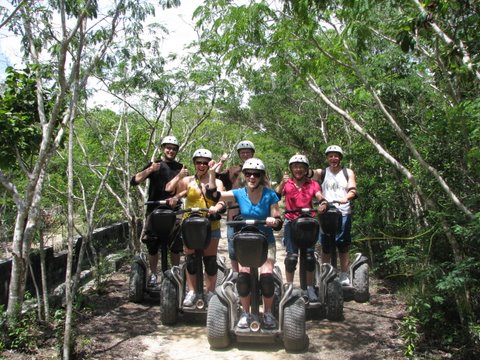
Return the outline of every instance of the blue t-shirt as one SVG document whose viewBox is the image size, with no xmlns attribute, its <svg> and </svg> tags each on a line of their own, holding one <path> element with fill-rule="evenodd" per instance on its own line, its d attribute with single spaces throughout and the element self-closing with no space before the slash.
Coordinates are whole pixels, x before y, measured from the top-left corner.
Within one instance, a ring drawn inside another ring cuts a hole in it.
<svg viewBox="0 0 480 360">
<path fill-rule="evenodd" d="M 267 217 L 271 216 L 270 211 L 271 205 L 279 203 L 279 199 L 276 193 L 271 188 L 263 188 L 262 196 L 260 200 L 257 204 L 253 204 L 248 197 L 246 188 L 232 189 L 236 201 L 239 206 L 240 212 L 243 218 L 247 220 L 266 220 Z M 262 225 L 257 226 L 267 237 L 269 243 L 274 243 L 275 241 L 272 228 Z"/>
</svg>

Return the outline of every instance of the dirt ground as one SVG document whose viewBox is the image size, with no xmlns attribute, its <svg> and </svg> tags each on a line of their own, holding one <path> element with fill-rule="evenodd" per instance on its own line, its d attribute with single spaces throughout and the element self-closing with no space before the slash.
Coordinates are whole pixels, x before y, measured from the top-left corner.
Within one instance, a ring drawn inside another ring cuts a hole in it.
<svg viewBox="0 0 480 360">
<path fill-rule="evenodd" d="M 290 359 L 359 359 L 403 359 L 403 342 L 398 334 L 405 307 L 386 283 L 370 278 L 371 297 L 369 303 L 344 302 L 344 321 L 332 322 L 325 319 L 307 319 L 307 328 L 310 344 L 307 350 L 301 353 L 292 354 L 285 351 L 281 342 L 277 344 L 239 344 L 235 342 L 226 350 L 211 350 L 208 343 L 205 324 L 206 316 L 188 314 L 181 316 L 176 326 L 170 327 L 161 325 L 159 300 L 147 297 L 141 304 L 128 302 L 128 280 L 130 265 L 126 264 L 109 278 L 102 295 L 90 294 L 86 303 L 89 309 L 78 314 L 79 325 L 76 338 L 76 349 L 80 359 L 193 359 L 198 360 L 214 358 L 218 360 L 228 359 L 249 360 Z M 36 354 L 27 356 L 5 353 L 1 354 L 0 358 L 21 359 L 55 359 L 56 355 L 55 350 L 51 347 L 42 349 Z M 277 259 L 283 272 L 283 250 L 278 243 L 277 250 Z M 219 251 L 220 255 L 226 255 L 225 243 L 222 239 Z"/>
</svg>

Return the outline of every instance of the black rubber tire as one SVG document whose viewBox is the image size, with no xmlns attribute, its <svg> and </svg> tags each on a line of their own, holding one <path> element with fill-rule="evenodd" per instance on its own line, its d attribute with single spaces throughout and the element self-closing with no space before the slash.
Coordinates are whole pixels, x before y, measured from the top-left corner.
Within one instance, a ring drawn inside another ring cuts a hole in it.
<svg viewBox="0 0 480 360">
<path fill-rule="evenodd" d="M 160 319 L 163 325 L 167 325 L 168 326 L 176 324 L 178 319 L 177 296 L 177 289 L 175 285 L 168 278 L 164 278 L 161 284 L 160 297 Z"/>
<path fill-rule="evenodd" d="M 368 301 L 370 296 L 369 291 L 369 267 L 367 263 L 363 263 L 354 271 L 354 275 L 352 281 L 352 285 L 354 289 L 354 299 L 356 302 L 363 303 Z"/>
<path fill-rule="evenodd" d="M 217 274 L 215 288 L 221 285 L 225 280 L 225 270 L 219 267 L 217 271 Z"/>
<path fill-rule="evenodd" d="M 308 337 L 306 334 L 306 323 L 305 304 L 302 298 L 296 297 L 288 302 L 284 308 L 283 325 L 283 341 L 286 352 L 296 352 L 304 350 L 308 345 Z"/>
<path fill-rule="evenodd" d="M 326 316 L 328 320 L 333 321 L 339 321 L 343 319 L 343 303 L 344 303 L 342 286 L 339 281 L 336 279 L 332 281 L 330 281 L 327 285 L 326 312 Z"/>
<path fill-rule="evenodd" d="M 138 303 L 142 302 L 144 298 L 144 293 L 146 277 L 145 270 L 138 262 L 134 262 L 131 267 L 129 281 L 129 301 L 133 302 Z"/>
<path fill-rule="evenodd" d="M 222 349 L 226 348 L 230 345 L 231 341 L 229 330 L 228 308 L 226 304 L 225 305 L 216 294 L 210 300 L 207 312 L 207 338 L 212 349 Z"/>
</svg>

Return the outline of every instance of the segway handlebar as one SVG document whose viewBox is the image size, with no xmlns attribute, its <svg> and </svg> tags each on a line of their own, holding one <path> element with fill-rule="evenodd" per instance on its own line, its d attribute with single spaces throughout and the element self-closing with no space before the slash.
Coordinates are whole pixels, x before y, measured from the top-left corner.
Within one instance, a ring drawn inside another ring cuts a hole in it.
<svg viewBox="0 0 480 360">
<path fill-rule="evenodd" d="M 285 210 L 284 213 L 305 213 L 318 212 L 318 209 L 316 208 L 303 208 L 299 209 L 295 209 Z"/>
<path fill-rule="evenodd" d="M 167 200 L 150 200 L 143 203 L 146 205 L 168 205 L 168 204 Z"/>
<path fill-rule="evenodd" d="M 226 224 L 230 226 L 234 226 L 251 225 L 264 225 L 266 224 L 266 220 L 259 220 L 251 219 L 248 219 L 244 220 L 239 220 L 227 221 Z"/>
</svg>

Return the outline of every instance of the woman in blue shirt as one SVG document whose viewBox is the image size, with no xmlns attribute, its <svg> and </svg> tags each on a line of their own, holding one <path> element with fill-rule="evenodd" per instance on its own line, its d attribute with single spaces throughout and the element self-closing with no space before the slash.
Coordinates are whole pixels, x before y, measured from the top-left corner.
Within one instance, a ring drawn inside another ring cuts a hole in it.
<svg viewBox="0 0 480 360">
<path fill-rule="evenodd" d="M 215 182 L 215 170 L 218 165 L 213 160 L 210 164 L 209 191 L 217 201 L 235 201 L 239 206 L 240 214 L 244 220 L 265 220 L 267 224 L 258 227 L 266 236 L 269 244 L 267 259 L 260 269 L 260 287 L 262 292 L 264 308 L 263 323 L 265 328 L 275 328 L 278 324 L 272 313 L 272 309 L 274 290 L 273 270 L 276 256 L 276 244 L 272 229 L 280 230 L 282 225 L 278 204 L 279 200 L 278 195 L 269 186 L 264 164 L 260 159 L 252 158 L 245 161 L 242 167 L 242 173 L 245 178 L 245 187 L 226 191 L 217 192 Z M 240 328 L 248 328 L 251 322 L 250 305 L 250 269 L 239 264 L 239 272 L 237 282 L 237 290 L 239 294 L 243 312 L 236 326 Z"/>
</svg>

